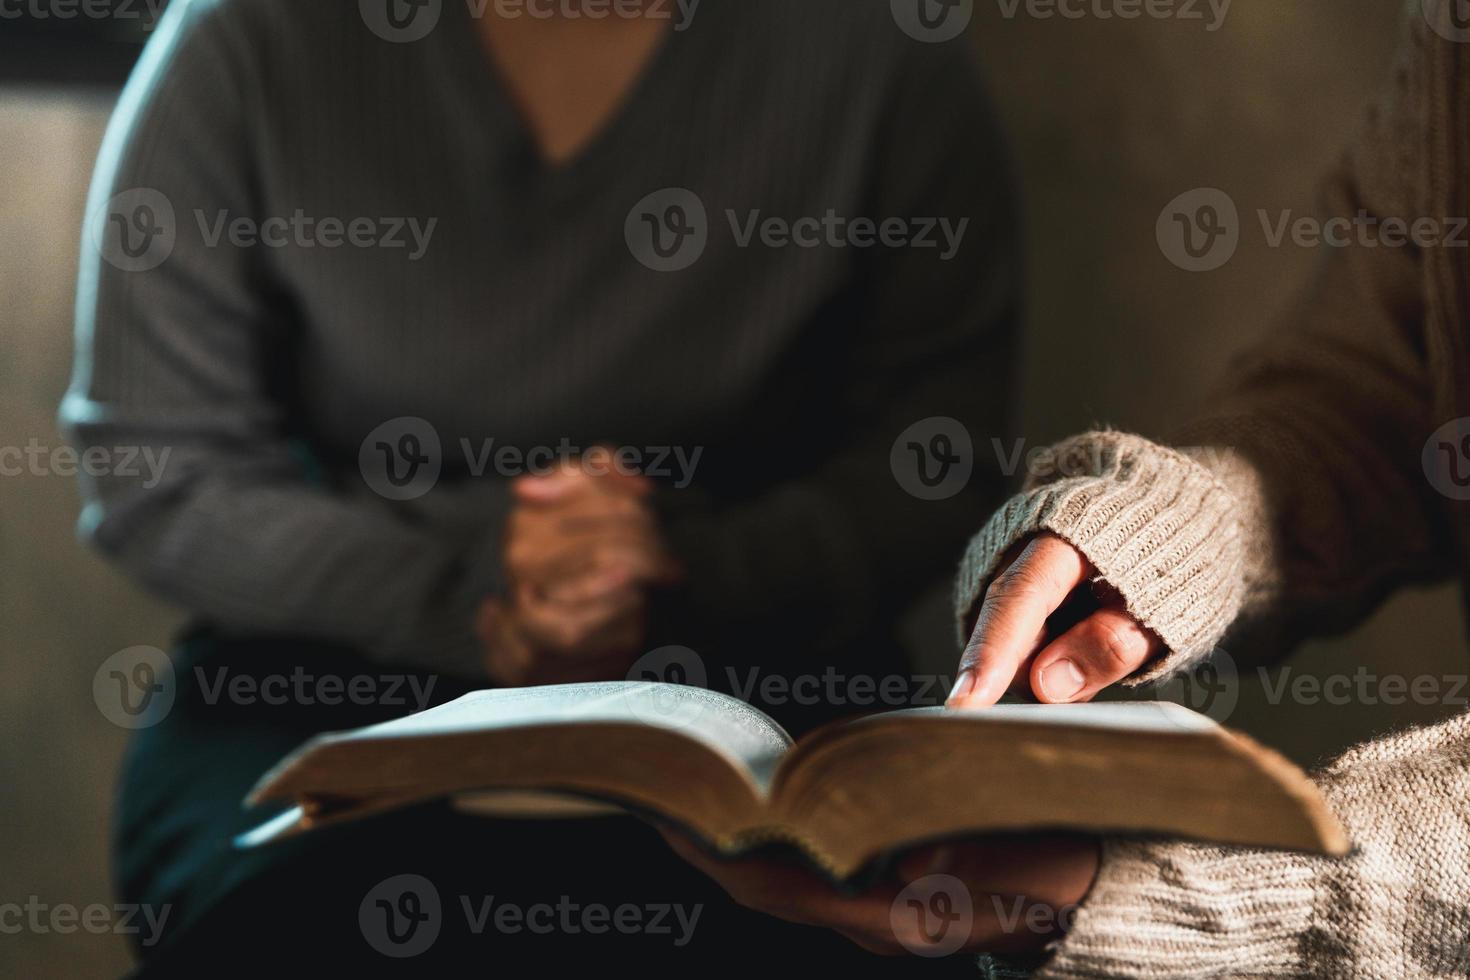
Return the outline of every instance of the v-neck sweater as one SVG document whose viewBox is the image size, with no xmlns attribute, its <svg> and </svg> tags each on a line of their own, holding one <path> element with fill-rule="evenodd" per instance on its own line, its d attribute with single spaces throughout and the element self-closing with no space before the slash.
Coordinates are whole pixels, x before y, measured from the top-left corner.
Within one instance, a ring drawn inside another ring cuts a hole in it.
<svg viewBox="0 0 1470 980">
<path fill-rule="evenodd" d="M 78 302 L 78 370 L 61 415 L 79 447 L 134 447 L 168 459 L 159 474 L 116 467 L 84 477 L 83 535 L 136 579 L 205 621 L 235 631 L 330 638 L 382 660 L 478 676 L 475 607 L 506 586 L 499 550 L 515 468 L 494 453 L 632 446 L 671 473 L 658 495 L 666 534 L 689 575 L 678 601 L 687 621 L 794 656 L 835 649 L 892 626 L 895 608 L 943 572 L 1002 481 L 991 440 L 1005 438 L 1017 308 L 1017 253 L 1008 169 L 967 42 L 927 43 L 904 33 L 886 2 L 706 0 L 672 29 L 628 96 L 583 151 L 562 167 L 546 167 L 476 34 L 471 0 L 397 6 L 433 17 L 426 31 L 373 21 L 374 5 L 338 0 L 187 0 L 171 4 L 118 106 L 94 180 Z M 942 500 L 895 474 L 895 442 L 911 425 L 952 418 L 971 440 L 973 475 Z M 383 483 L 390 463 L 412 484 L 401 487 Z M 165 219 L 169 234 L 141 235 Z M 792 233 L 767 234 L 773 218 Z"/>
</svg>

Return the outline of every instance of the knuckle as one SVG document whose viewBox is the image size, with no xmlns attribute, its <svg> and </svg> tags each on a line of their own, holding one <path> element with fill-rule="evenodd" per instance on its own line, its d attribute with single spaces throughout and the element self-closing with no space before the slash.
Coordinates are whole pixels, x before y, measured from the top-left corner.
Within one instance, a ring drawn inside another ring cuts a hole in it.
<svg viewBox="0 0 1470 980">
<path fill-rule="evenodd" d="M 1001 602 L 1032 601 L 1062 591 L 1055 564 L 1044 557 L 1029 553 L 1009 566 L 995 577 L 987 591 L 987 601 L 993 598 Z"/>
<path fill-rule="evenodd" d="M 1108 619 L 1095 619 L 1091 631 L 1091 644 L 1100 666 L 1113 676 L 1125 676 L 1136 668 L 1139 654 L 1145 646 L 1135 630 Z"/>
<path fill-rule="evenodd" d="M 1016 562 L 995 576 L 986 592 L 986 604 L 990 605 L 992 601 L 1001 602 L 1029 593 L 1035 586 L 1035 573 L 1027 566 Z"/>
</svg>

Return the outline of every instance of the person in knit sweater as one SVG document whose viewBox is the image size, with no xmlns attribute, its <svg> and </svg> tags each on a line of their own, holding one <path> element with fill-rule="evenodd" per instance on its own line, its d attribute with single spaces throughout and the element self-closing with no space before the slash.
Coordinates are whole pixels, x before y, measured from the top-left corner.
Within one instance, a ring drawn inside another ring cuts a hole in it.
<svg viewBox="0 0 1470 980">
<path fill-rule="evenodd" d="M 1461 498 L 1470 412 L 1470 255 L 1449 247 L 1391 246 L 1383 239 L 1330 248 L 1314 283 L 1270 341 L 1242 360 L 1206 416 L 1166 445 L 1111 430 L 1081 434 L 1056 446 L 1059 466 L 1031 478 L 970 543 L 957 581 L 956 612 L 968 642 L 951 706 L 987 706 L 1014 688 L 1047 703 L 1086 700 L 1115 683 L 1138 684 L 1163 678 L 1203 660 L 1229 629 L 1231 649 L 1278 654 L 1308 635 L 1350 628 L 1399 586 L 1470 573 L 1470 505 Z M 906 879 L 943 870 L 967 882 L 976 912 L 969 949 L 1039 951 L 1041 977 L 1464 977 L 1470 974 L 1470 715 L 1356 747 L 1314 776 L 1355 844 L 1344 859 L 1175 842 L 1053 837 L 959 845 L 911 856 L 901 869 Z M 1470 45 L 1445 4 L 1415 2 L 1408 45 L 1386 98 L 1370 112 L 1364 136 L 1326 183 L 1331 216 L 1406 221 L 1470 214 Z M 869 948 L 902 953 L 886 892 L 847 899 L 791 870 L 702 864 L 743 901 L 790 919 L 834 927 Z M 985 895 L 1024 895 L 1046 906 L 1075 909 L 1067 933 L 1009 929 Z M 1057 636 L 1047 632 L 1048 617 L 1080 594 L 1100 600 L 1096 611 Z"/>
</svg>

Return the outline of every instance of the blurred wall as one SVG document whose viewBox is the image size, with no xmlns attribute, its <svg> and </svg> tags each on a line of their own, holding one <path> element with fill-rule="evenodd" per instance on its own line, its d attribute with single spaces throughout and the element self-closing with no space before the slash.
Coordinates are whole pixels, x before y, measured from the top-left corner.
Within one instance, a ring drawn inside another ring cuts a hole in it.
<svg viewBox="0 0 1470 980">
<path fill-rule="evenodd" d="M 1349 138 L 1365 101 L 1385 77 L 1398 28 L 1396 5 L 1375 0 L 1235 0 L 1219 30 L 1185 20 L 1070 20 L 1004 16 L 1010 4 L 977 0 L 974 28 L 1025 180 L 1031 281 L 1030 351 L 1024 433 L 1036 446 L 1098 421 L 1159 435 L 1196 407 L 1227 356 L 1266 331 L 1313 261 L 1301 248 L 1269 248 L 1255 225 L 1230 263 L 1211 274 L 1188 274 L 1168 263 L 1155 241 L 1155 221 L 1166 202 L 1193 187 L 1226 189 L 1247 217 L 1260 208 L 1311 213 L 1315 177 Z M 91 698 L 93 672 L 110 653 L 139 643 L 166 646 L 172 617 L 85 554 L 72 537 L 77 498 L 69 478 L 24 475 L 0 478 L 0 704 L 0 771 L 6 787 L 0 814 L 0 902 L 108 903 L 105 830 L 113 776 L 125 736 L 100 715 Z M 13 88 L 0 91 L 0 414 L 0 446 L 61 445 L 52 419 L 69 370 L 71 294 L 84 189 L 111 95 Z M 1351 638 L 1314 644 L 1291 668 L 1319 675 L 1369 665 L 1374 671 L 1440 675 L 1464 671 L 1465 644 L 1454 599 L 1443 590 L 1402 596 Z M 1273 703 L 1253 679 L 1244 684 L 1228 718 L 1308 762 L 1344 742 L 1445 708 Z M 0 976 L 109 976 L 124 969 L 127 954 L 116 936 L 0 934 Z M 937 604 L 927 632 L 940 638 L 925 659 L 948 672 L 953 659 Z"/>
<path fill-rule="evenodd" d="M 102 716 L 92 698 L 92 674 L 110 652 L 137 644 L 163 644 L 168 634 L 169 615 L 141 597 L 77 544 L 73 530 L 78 496 L 68 477 L 27 475 L 0 477 L 0 676 L 0 772 L 0 903 L 25 903 L 33 896 L 50 906 L 111 903 L 106 867 L 106 830 L 113 780 L 125 735 Z M 70 371 L 72 300 L 84 195 L 112 95 L 0 89 L 0 350 L 0 447 L 61 446 L 53 419 Z M 29 932 L 0 936 L 0 976 L 106 977 L 119 975 L 128 963 L 123 942 L 113 934 Z"/>
</svg>

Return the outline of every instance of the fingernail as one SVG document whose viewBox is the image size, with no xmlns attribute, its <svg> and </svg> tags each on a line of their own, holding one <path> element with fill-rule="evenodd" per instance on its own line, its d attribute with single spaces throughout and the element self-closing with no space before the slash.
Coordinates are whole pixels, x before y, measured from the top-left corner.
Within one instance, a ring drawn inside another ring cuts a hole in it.
<svg viewBox="0 0 1470 980">
<path fill-rule="evenodd" d="M 974 670 L 966 670 L 961 672 L 947 700 L 947 704 L 952 705 L 968 696 L 974 690 L 976 677 Z"/>
<path fill-rule="evenodd" d="M 1086 682 L 1085 677 L 1072 660 L 1062 659 L 1054 662 L 1043 669 L 1038 679 L 1043 695 L 1050 701 L 1067 701 L 1076 696 L 1083 688 Z"/>
</svg>

